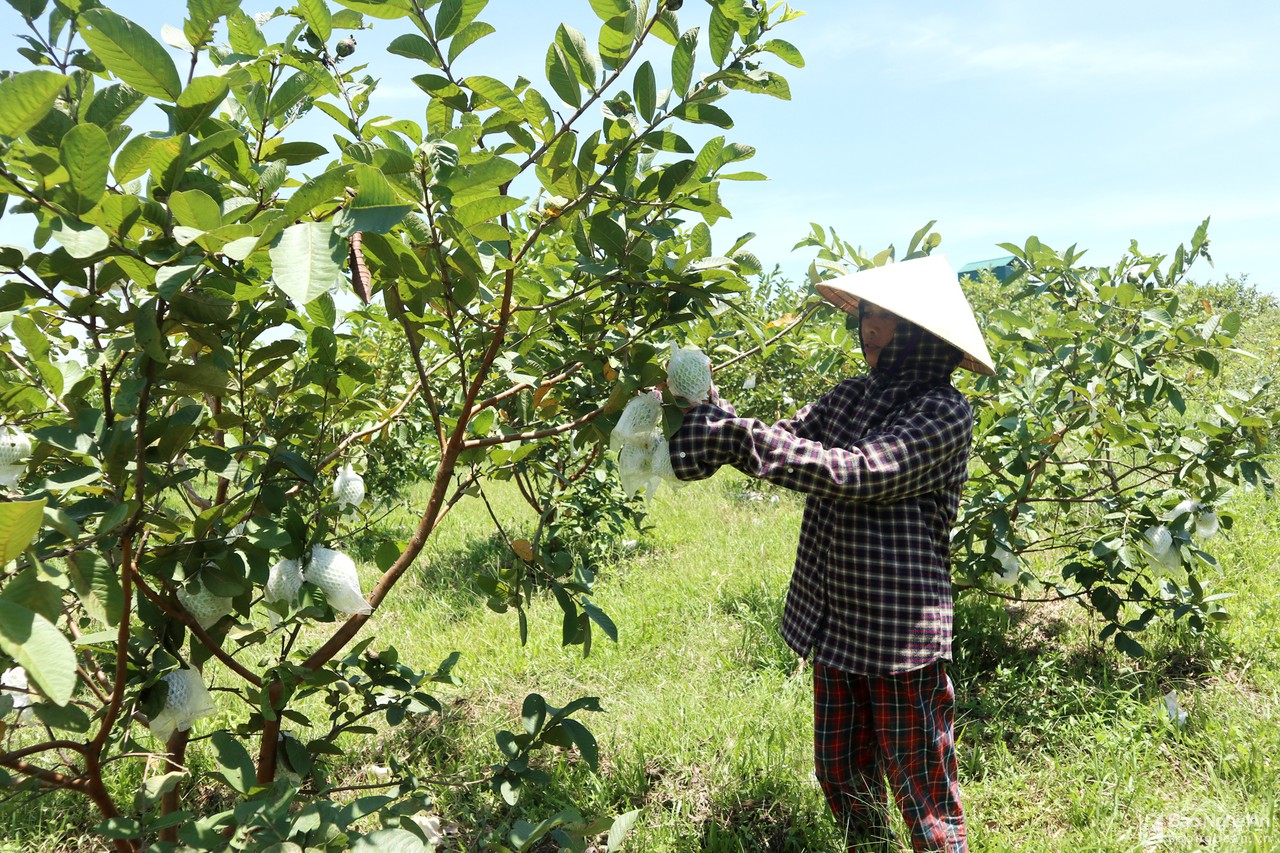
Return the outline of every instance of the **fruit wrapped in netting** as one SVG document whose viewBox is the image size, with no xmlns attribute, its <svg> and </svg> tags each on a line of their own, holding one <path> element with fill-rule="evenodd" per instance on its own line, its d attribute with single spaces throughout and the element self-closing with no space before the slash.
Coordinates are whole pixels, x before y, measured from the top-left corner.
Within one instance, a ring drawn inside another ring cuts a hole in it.
<svg viewBox="0 0 1280 853">
<path fill-rule="evenodd" d="M 671 464 L 669 442 L 659 433 L 655 436 L 651 459 L 651 469 L 654 476 L 674 489 L 682 487 L 687 484 L 676 477 Z"/>
<path fill-rule="evenodd" d="M 166 695 L 163 709 L 150 720 L 150 730 L 157 739 L 166 742 L 175 731 L 187 731 L 197 719 L 212 714 L 215 709 L 212 697 L 207 689 L 199 672 L 190 668 L 184 668 L 167 673 L 161 678 L 166 687 Z"/>
<path fill-rule="evenodd" d="M 0 427 L 0 486 L 11 489 L 18 488 L 18 481 L 26 471 L 26 461 L 31 453 L 32 445 L 30 437 L 17 428 L 5 425 Z"/>
<path fill-rule="evenodd" d="M 1193 499 L 1186 499 L 1176 506 L 1166 517 L 1170 521 L 1174 520 L 1181 516 L 1189 514 L 1197 537 L 1204 539 L 1212 538 L 1219 531 L 1219 521 L 1217 513 Z"/>
<path fill-rule="evenodd" d="M 295 601 L 304 579 L 300 559 L 282 559 L 271 567 L 267 583 L 264 589 L 264 601 L 270 603 L 284 602 L 290 605 Z M 270 615 L 272 628 L 279 624 L 281 617 L 272 609 Z"/>
<path fill-rule="evenodd" d="M 688 347 L 677 349 L 673 345 L 667 371 L 667 386 L 673 395 L 693 405 L 709 400 L 712 383 L 710 358 L 696 347 Z"/>
<path fill-rule="evenodd" d="M 991 579 L 997 586 L 1006 587 L 1016 586 L 1020 578 L 1020 568 L 1017 556 L 1003 547 L 997 546 L 994 552 L 994 556 L 1000 565 L 1000 569 L 991 573 Z"/>
<path fill-rule="evenodd" d="M 625 444 L 619 453 L 618 464 L 622 488 L 630 495 L 638 494 L 643 489 L 647 495 L 653 495 L 664 481 L 675 489 L 685 484 L 675 476 L 671 466 L 668 441 L 663 437 L 661 430 L 654 429 L 644 440 L 635 440 Z"/>
<path fill-rule="evenodd" d="M 1173 540 L 1170 530 L 1162 525 L 1153 525 L 1146 530 L 1137 544 L 1139 549 L 1144 555 L 1152 569 L 1155 577 L 1171 577 L 1180 582 L 1185 582 L 1186 577 L 1182 562 L 1180 549 Z"/>
<path fill-rule="evenodd" d="M 185 609 L 195 618 L 202 628 L 207 630 L 232 611 L 232 599 L 215 595 L 206 588 L 199 581 L 195 581 L 189 587 L 180 587 L 177 592 L 177 597 Z"/>
<path fill-rule="evenodd" d="M 349 556 L 331 549 L 315 546 L 312 550 L 304 574 L 305 580 L 319 587 L 334 610 L 347 615 L 372 613 L 372 608 L 361 593 L 358 573 L 354 562 Z"/>
<path fill-rule="evenodd" d="M 11 698 L 11 708 L 18 712 L 19 719 L 23 718 L 25 710 L 32 704 L 32 697 L 26 672 L 21 666 L 14 666 L 4 671 L 0 678 L 0 693 Z"/>
<path fill-rule="evenodd" d="M 628 495 L 634 495 L 643 490 L 650 495 L 654 492 L 661 481 L 653 472 L 653 444 L 651 439 L 647 441 L 633 441 L 625 444 L 619 452 L 618 465 L 622 488 Z"/>
<path fill-rule="evenodd" d="M 333 489 L 334 498 L 344 509 L 349 508 L 353 509 L 359 507 L 366 497 L 366 488 L 363 479 L 354 469 L 352 465 L 348 464 L 341 468 L 335 478 Z"/>
<path fill-rule="evenodd" d="M 662 417 L 662 400 L 656 391 L 641 391 L 628 403 L 611 434 L 611 448 L 615 450 L 629 443 L 647 444 L 652 434 L 658 427 Z"/>
</svg>

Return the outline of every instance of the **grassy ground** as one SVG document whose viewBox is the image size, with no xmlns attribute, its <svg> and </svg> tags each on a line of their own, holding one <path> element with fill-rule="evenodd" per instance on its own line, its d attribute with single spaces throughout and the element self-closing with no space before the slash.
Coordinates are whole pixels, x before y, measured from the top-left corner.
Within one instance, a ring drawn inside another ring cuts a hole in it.
<svg viewBox="0 0 1280 853">
<path fill-rule="evenodd" d="M 444 717 L 423 734 L 450 769 L 475 770 L 495 758 L 492 731 L 516 726 L 522 696 L 536 690 L 558 705 L 581 695 L 601 696 L 605 712 L 586 720 L 601 741 L 602 772 L 592 776 L 570 754 L 548 764 L 555 782 L 521 806 L 534 816 L 571 802 L 587 814 L 642 810 L 627 849 L 635 851 L 832 850 L 840 847 L 810 771 L 811 682 L 782 643 L 776 628 L 794 551 L 801 503 L 786 493 L 749 494 L 745 481 L 725 478 L 654 498 L 650 531 L 599 585 L 596 601 L 620 625 L 619 643 L 597 642 L 589 659 L 559 645 L 559 612 L 552 600 L 533 607 L 529 645 L 520 647 L 512 616 L 491 613 L 458 582 L 485 557 L 475 533 L 486 529 L 480 505 L 464 508 L 449 521 L 394 615 L 380 617 L 379 633 L 428 666 L 454 649 L 467 650 L 458 671 L 466 680 Z M 962 774 L 974 851 L 1280 850 L 1280 596 L 1273 579 L 1280 506 L 1249 494 L 1236 503 L 1237 525 L 1229 541 L 1218 546 L 1225 572 L 1213 585 L 1235 591 L 1234 620 L 1205 638 L 1154 632 L 1145 638 L 1152 658 L 1139 664 L 1101 649 L 1081 611 L 1068 604 L 1005 606 L 969 599 L 958 606 L 956 668 Z M 444 793 L 437 804 L 442 816 L 466 825 L 493 807 L 489 795 Z M 1190 716 L 1184 728 L 1174 726 L 1164 711 L 1162 696 L 1173 689 Z M 518 527 L 521 517 L 517 502 L 498 503 L 498 513 Z"/>
<path fill-rule="evenodd" d="M 379 645 L 394 644 L 412 665 L 429 671 L 454 649 L 465 652 L 456 671 L 464 686 L 437 692 L 447 710 L 387 738 L 355 743 L 351 773 L 393 755 L 429 760 L 437 773 L 480 776 L 499 755 L 492 736 L 498 728 L 517 729 L 523 696 L 537 691 L 557 706 L 583 695 L 600 696 L 604 713 L 581 715 L 600 741 L 601 769 L 593 775 L 573 751 L 540 758 L 554 781 L 524 798 L 516 814 L 535 821 L 571 804 L 587 816 L 641 810 L 626 851 L 821 851 L 842 849 L 811 773 L 811 682 L 782 643 L 777 628 L 793 556 L 801 504 L 786 492 L 749 492 L 745 480 L 724 476 L 652 500 L 649 531 L 599 580 L 595 600 L 620 626 L 617 644 L 598 637 L 590 656 L 560 645 L 560 612 L 553 599 L 534 602 L 528 644 L 521 647 L 514 615 L 489 612 L 472 581 L 495 560 L 486 510 L 478 500 L 461 505 L 432 540 L 424 557 L 371 624 Z M 1238 592 L 1233 620 L 1205 638 L 1148 632 L 1151 658 L 1139 664 L 1100 649 L 1091 626 L 1072 604 L 1004 606 L 974 599 L 958 605 L 956 666 L 961 771 L 973 851 L 1280 851 L 1280 588 L 1274 583 L 1280 503 L 1245 494 L 1235 504 L 1236 528 L 1216 549 L 1224 568 L 1214 587 Z M 92 823 L 80 801 L 56 798 L 0 813 L 1 850 L 70 846 Z M 481 787 L 442 790 L 434 807 L 446 825 L 492 825 L 516 817 Z M 504 527 L 518 530 L 530 521 L 516 495 L 496 489 L 489 493 Z M 1175 689 L 1190 720 L 1180 729 L 1164 714 L 1162 695 Z M 410 518 L 397 512 L 379 524 L 392 537 L 406 535 Z M 454 849 L 475 841 L 464 832 Z"/>
</svg>

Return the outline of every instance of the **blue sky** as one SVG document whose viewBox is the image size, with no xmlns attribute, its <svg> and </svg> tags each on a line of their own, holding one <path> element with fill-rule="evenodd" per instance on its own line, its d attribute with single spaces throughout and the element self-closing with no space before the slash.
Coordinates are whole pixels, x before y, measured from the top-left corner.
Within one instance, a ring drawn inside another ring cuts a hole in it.
<svg viewBox="0 0 1280 853">
<path fill-rule="evenodd" d="M 790 251 L 813 221 L 836 228 L 844 239 L 871 250 L 904 243 L 921 224 L 937 218 L 943 250 L 956 266 L 1005 253 L 995 244 L 1035 235 L 1055 248 L 1080 245 L 1094 264 L 1112 263 L 1134 238 L 1147 252 L 1171 252 L 1208 215 L 1215 268 L 1195 268 L 1200 281 L 1242 274 L 1262 289 L 1280 295 L 1280 175 L 1276 158 L 1280 128 L 1279 4 L 1079 0 L 1073 4 L 974 0 L 962 4 L 938 2 L 800 0 L 806 16 L 776 31 L 806 55 L 804 69 L 780 67 L 792 85 L 792 101 L 737 95 L 725 104 L 737 122 L 727 137 L 756 146 L 758 154 L 749 167 L 770 175 L 770 182 L 725 185 L 725 199 L 735 218 L 715 228 L 722 249 L 747 230 L 759 234 L 751 247 L 762 260 L 799 276 L 812 254 Z M 459 73 L 484 73 L 511 81 L 521 72 L 549 94 L 542 72 L 545 50 L 562 20 L 593 36 L 599 24 L 586 0 L 492 0 L 481 17 L 499 30 L 463 55 Z M 426 98 L 407 79 L 424 68 L 381 49 L 404 25 L 376 20 L 373 31 L 358 34 L 357 58 L 383 79 L 374 111 L 421 120 Z M 180 25 L 183 6 L 131 1 L 107 3 L 157 34 L 162 23 Z M 703 0 L 687 0 L 681 24 L 689 27 L 705 16 Z M 6 6 L 0 13 L 0 33 L 11 39 L 19 22 Z"/>
</svg>

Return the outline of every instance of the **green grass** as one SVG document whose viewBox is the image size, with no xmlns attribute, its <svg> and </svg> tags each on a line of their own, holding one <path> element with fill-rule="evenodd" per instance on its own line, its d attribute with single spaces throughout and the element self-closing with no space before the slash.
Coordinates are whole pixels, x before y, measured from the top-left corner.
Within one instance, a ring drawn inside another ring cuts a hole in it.
<svg viewBox="0 0 1280 853">
<path fill-rule="evenodd" d="M 485 611 L 478 598 L 459 597 L 457 567 L 482 565 L 488 527 L 481 506 L 464 506 L 446 523 L 423 569 L 400 598 L 412 603 L 413 618 L 383 613 L 379 630 L 425 667 L 454 649 L 466 650 L 458 671 L 466 681 L 444 718 L 429 727 L 436 754 L 447 757 L 448 769 L 478 772 L 497 755 L 491 736 L 496 727 L 515 728 L 522 696 L 536 690 L 558 705 L 580 695 L 601 696 L 605 713 L 585 719 L 601 740 L 602 772 L 593 776 L 570 754 L 547 761 L 555 783 L 520 804 L 530 819 L 571 803 L 587 814 L 643 810 L 627 849 L 637 851 L 829 850 L 840 846 L 811 774 L 811 682 L 782 643 L 777 628 L 798 529 L 801 502 L 786 493 L 764 492 L 762 500 L 743 499 L 746 482 L 728 477 L 656 497 L 651 508 L 652 531 L 599 582 L 596 601 L 620 625 L 619 643 L 597 641 L 589 658 L 559 644 L 559 610 L 551 600 L 534 603 L 528 646 L 520 646 L 512 617 Z M 1279 552 L 1269 532 L 1280 529 L 1278 505 L 1249 494 L 1235 503 L 1236 529 L 1218 548 L 1224 570 L 1213 586 L 1237 591 L 1232 622 L 1201 638 L 1174 631 L 1148 631 L 1149 660 L 1135 663 L 1101 647 L 1082 611 L 1070 604 L 1008 606 L 968 598 L 957 608 L 957 679 L 962 777 L 974 851 L 1272 850 L 1280 822 L 1280 631 L 1280 598 L 1269 574 Z M 502 817 L 488 793 L 444 791 L 436 806 L 444 817 L 469 826 Z M 1181 730 L 1166 719 L 1161 696 L 1175 689 L 1191 718 Z M 496 508 L 505 525 L 520 526 L 519 504 L 500 494 Z"/>
<path fill-rule="evenodd" d="M 584 695 L 600 697 L 603 713 L 579 715 L 600 740 L 601 770 L 593 774 L 573 750 L 538 756 L 553 781 L 510 810 L 484 787 L 441 787 L 433 808 L 469 848 L 488 830 L 519 817 L 535 821 L 571 804 L 587 816 L 641 810 L 628 851 L 819 851 L 843 849 L 811 773 L 811 681 L 779 639 L 778 624 L 795 548 L 801 502 L 785 492 L 749 492 L 743 479 L 723 476 L 652 500 L 649 530 L 598 579 L 595 600 L 620 627 L 617 644 L 597 635 L 590 657 L 561 646 L 560 610 L 549 595 L 529 609 L 529 641 L 521 646 L 514 614 L 491 613 L 474 586 L 475 574 L 493 570 L 503 555 L 482 502 L 470 499 L 447 518 L 420 560 L 366 629 L 417 668 L 431 670 L 454 649 L 464 652 L 456 671 L 464 686 L 436 691 L 446 709 L 383 737 L 351 742 L 350 775 L 391 755 L 424 763 L 431 773 L 481 779 L 499 754 L 492 737 L 497 728 L 518 730 L 521 701 L 532 691 L 558 706 Z M 1235 591 L 1232 621 L 1199 638 L 1166 629 L 1146 632 L 1149 660 L 1133 662 L 1099 646 L 1094 626 L 1075 605 L 1005 605 L 968 597 L 957 608 L 956 667 L 961 775 L 973 851 L 1271 851 L 1280 845 L 1280 591 L 1272 568 L 1280 562 L 1280 504 L 1250 493 L 1235 500 L 1235 530 L 1215 543 L 1223 575 L 1209 580 L 1215 589 Z M 61 837 L 69 849 L 91 824 L 85 806 L 61 796 L 5 811 L 5 834 L 17 850 L 39 838 Z M 518 496 L 495 485 L 488 494 L 507 530 L 528 530 L 533 522 Z M 413 521 L 402 511 L 382 519 L 376 535 L 405 539 Z M 1191 717 L 1182 729 L 1167 720 L 1161 696 L 1174 689 Z"/>
</svg>

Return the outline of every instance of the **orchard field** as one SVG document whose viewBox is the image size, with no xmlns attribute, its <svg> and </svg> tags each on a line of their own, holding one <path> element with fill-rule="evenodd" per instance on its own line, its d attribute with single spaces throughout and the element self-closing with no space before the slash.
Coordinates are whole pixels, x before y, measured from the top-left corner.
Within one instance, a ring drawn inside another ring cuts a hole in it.
<svg viewBox="0 0 1280 853">
<path fill-rule="evenodd" d="M 590 32 L 561 24 L 540 68 L 503 80 L 469 64 L 468 48 L 496 33 L 483 0 L 311 0 L 252 15 L 235 0 L 192 0 L 156 33 L 95 0 L 6 0 L 24 45 L 0 77 L 0 205 L 26 229 L 21 245 L 0 247 L 0 826 L 11 849 L 220 850 L 838 850 L 808 770 L 809 682 L 776 634 L 801 503 L 727 473 L 704 485 L 639 497 L 622 491 L 612 433 L 628 401 L 661 386 L 672 348 L 698 347 L 739 410 L 768 420 L 786 415 L 861 364 L 853 339 L 811 286 L 821 279 L 932 253 L 943 241 L 931 221 L 911 235 L 867 235 L 869 250 L 818 223 L 796 245 L 812 262 L 804 281 L 790 281 L 751 252 L 752 233 L 724 240 L 722 183 L 760 181 L 729 112 L 759 95 L 786 100 L 803 52 L 784 38 L 796 10 L 744 0 L 589 0 Z M 997 377 L 957 376 L 977 415 L 970 479 L 953 538 L 962 763 L 977 850 L 1267 849 L 1276 827 L 1278 711 L 1273 477 L 1280 418 L 1274 387 L 1280 309 L 1244 280 L 1211 281 L 1208 219 L 1181 246 L 1131 250 L 1103 266 L 1029 236 L 1006 244 L 1013 276 L 967 283 L 998 368 Z M 422 98 L 415 115 L 384 115 L 354 40 L 376 23 Z M 667 393 L 653 445 L 679 428 L 680 409 Z"/>
</svg>

